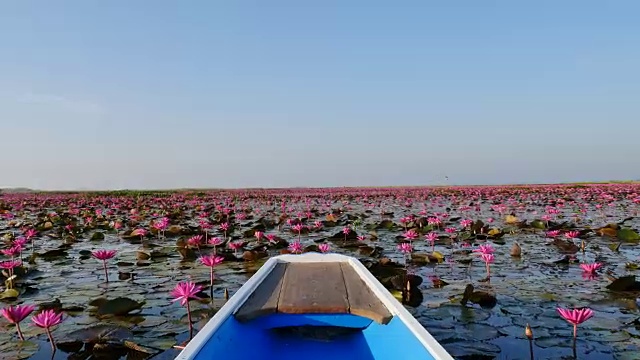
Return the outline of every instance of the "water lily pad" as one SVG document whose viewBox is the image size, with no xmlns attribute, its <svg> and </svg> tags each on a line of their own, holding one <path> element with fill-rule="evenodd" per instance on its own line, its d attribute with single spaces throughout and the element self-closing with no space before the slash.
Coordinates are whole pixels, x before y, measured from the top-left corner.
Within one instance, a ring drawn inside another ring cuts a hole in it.
<svg viewBox="0 0 640 360">
<path fill-rule="evenodd" d="M 133 335 L 131 331 L 127 328 L 110 325 L 96 325 L 91 327 L 74 331 L 66 336 L 67 339 L 72 340 L 81 341 L 85 343 L 110 342 L 121 342 L 132 337 Z"/>
<path fill-rule="evenodd" d="M 123 297 L 119 297 L 114 299 L 103 302 L 98 306 L 98 315 L 126 315 L 132 311 L 140 309 L 144 304 L 128 298 Z"/>
<path fill-rule="evenodd" d="M 638 234 L 635 230 L 628 228 L 622 228 L 617 231 L 617 236 L 619 240 L 630 243 L 636 243 L 640 242 L 640 234 Z"/>
<path fill-rule="evenodd" d="M 0 299 L 13 299 L 18 298 L 19 294 L 19 292 L 15 289 L 6 289 L 4 292 L 0 293 Z"/>
<path fill-rule="evenodd" d="M 91 236 L 90 240 L 93 241 L 97 241 L 104 240 L 105 238 L 105 234 L 102 232 L 96 232 Z"/>
<path fill-rule="evenodd" d="M 447 350 L 453 357 L 458 358 L 483 359 L 491 359 L 498 355 L 501 351 L 500 347 L 494 344 L 476 341 L 469 341 L 467 342 L 458 342 L 447 344 Z"/>
<path fill-rule="evenodd" d="M 29 359 L 31 357 L 38 351 L 39 347 L 37 343 L 32 341 L 21 341 L 15 342 L 8 342 L 0 345 L 0 353 L 3 358 L 15 360 Z"/>
<path fill-rule="evenodd" d="M 152 327 L 156 327 L 167 322 L 167 318 L 162 317 L 158 316 L 148 316 L 143 319 L 145 320 L 139 323 L 138 322 L 138 326 L 142 328 Z"/>
</svg>

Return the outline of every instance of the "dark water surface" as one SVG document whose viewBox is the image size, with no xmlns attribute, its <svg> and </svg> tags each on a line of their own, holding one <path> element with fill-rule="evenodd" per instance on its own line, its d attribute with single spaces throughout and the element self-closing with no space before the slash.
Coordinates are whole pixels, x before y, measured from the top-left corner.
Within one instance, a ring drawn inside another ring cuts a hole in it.
<svg viewBox="0 0 640 360">
<path fill-rule="evenodd" d="M 196 261 L 184 260 L 176 249 L 176 240 L 189 238 L 205 208 L 214 227 L 209 236 L 224 236 L 217 225 L 225 216 L 218 210 L 235 206 L 235 213 L 246 213 L 247 219 L 230 218 L 237 226 L 229 236 L 239 239 L 262 218 L 279 220 L 283 198 L 292 217 L 311 208 L 313 217 L 303 222 L 311 227 L 316 220 L 324 221 L 331 208 L 338 219 L 337 224 L 326 223 L 322 230 L 301 235 L 303 246 L 311 245 L 339 233 L 346 224 L 368 238 L 362 244 L 382 249 L 372 258 L 363 249 L 338 247 L 345 242 L 331 241 L 332 251 L 371 260 L 386 257 L 403 265 L 404 259 L 396 248 L 404 231 L 400 219 L 410 214 L 418 217 L 447 212 L 445 227 L 461 228 L 458 218 L 485 221 L 495 217 L 495 222 L 486 226 L 506 232 L 500 239 L 489 240 L 496 250 L 490 283 L 481 281 L 486 276 L 484 264 L 475 259 L 469 266 L 458 239 L 452 249 L 449 241 L 437 241 L 435 250 L 445 255 L 445 261 L 423 265 L 409 264 L 407 270 L 425 279 L 419 288 L 424 298 L 418 305 L 406 307 L 454 357 L 462 359 L 529 359 L 529 343 L 524 334 L 526 323 L 531 325 L 534 335 L 535 359 L 572 359 L 572 326 L 558 315 L 556 307 L 591 307 L 596 315 L 578 328 L 577 359 L 638 359 L 640 347 L 640 319 L 635 293 L 610 293 L 605 287 L 610 283 L 606 271 L 617 277 L 636 273 L 627 263 L 637 263 L 640 253 L 636 241 L 624 242 L 617 253 L 610 248 L 618 239 L 585 232 L 581 237 L 587 242 L 586 252 L 573 253 L 578 262 L 603 262 L 603 271 L 593 279 L 585 279 L 578 263 L 555 264 L 565 254 L 545 236 L 545 230 L 505 223 L 506 214 L 513 213 L 519 221 L 541 219 L 548 207 L 560 198 L 567 198 L 552 223 L 567 222 L 562 229 L 588 230 L 624 220 L 623 227 L 638 229 L 636 185 L 619 185 L 570 188 L 539 187 L 525 190 L 470 188 L 463 190 L 398 189 L 386 190 L 300 191 L 289 193 L 223 193 L 136 197 L 121 195 L 107 195 L 95 198 L 66 195 L 5 195 L 0 202 L 14 218 L 0 217 L 0 234 L 7 240 L 11 234 L 21 235 L 23 226 L 41 226 L 51 211 L 61 214 L 76 208 L 81 212 L 64 220 L 53 220 L 53 229 L 39 231 L 35 239 L 35 252 L 41 254 L 67 243 L 66 255 L 53 258 L 38 258 L 30 265 L 25 260 L 31 253 L 31 243 L 23 253 L 28 274 L 16 280 L 21 294 L 17 300 L 4 299 L 2 306 L 21 303 L 38 304 L 59 300 L 65 313 L 65 321 L 52 331 L 57 342 L 63 343 L 72 340 L 74 331 L 101 324 L 129 329 L 127 340 L 143 347 L 148 353 L 136 352 L 137 358 L 172 359 L 179 353 L 171 347 L 186 340 L 188 332 L 185 308 L 171 301 L 170 292 L 179 281 L 190 280 L 208 284 L 209 269 Z M 214 300 L 192 301 L 195 328 L 199 329 L 224 303 L 224 288 L 232 294 L 264 263 L 260 261 L 226 261 L 215 269 Z M 4 318 L 0 320 L 0 350 L 2 359 L 52 359 L 51 348 L 43 331 L 31 325 L 28 319 L 21 323 L 27 342 L 19 343 L 14 328 Z M 126 297 L 145 304 L 127 316 L 98 317 L 90 301 L 100 298 Z M 150 234 L 141 245 L 137 239 L 122 239 L 134 228 L 149 228 L 149 221 L 173 213 L 170 223 L 190 230 L 160 238 Z M 496 296 L 497 306 L 482 308 L 472 303 L 462 306 L 459 301 L 467 283 Z M 109 261 L 109 285 L 105 284 L 101 263 L 85 253 L 100 248 L 119 250 L 116 258 Z M 298 237 L 285 225 L 266 228 L 266 232 L 292 242 Z M 71 355 L 59 348 L 53 359 L 99 359 L 91 353 Z M 165 256 L 138 263 L 138 250 L 165 252 Z M 413 243 L 415 253 L 431 253 L 431 247 L 422 236 Z M 69 219 L 75 219 L 75 240 L 68 234 L 57 235 Z M 394 229 L 375 229 L 376 240 L 370 235 L 383 219 L 393 220 Z M 107 225 L 114 220 L 123 220 L 124 226 L 119 236 Z M 516 259 L 508 254 L 514 242 L 521 244 L 522 256 Z M 449 284 L 437 289 L 430 280 L 435 276 Z M 114 211 L 101 220 L 95 214 L 95 209 Z M 119 280 L 119 273 L 135 273 L 134 280 Z M 131 208 L 139 211 L 138 223 L 131 222 Z M 501 214 L 491 208 L 502 203 L 507 209 Z M 256 246 L 255 239 L 247 238 L 246 250 Z M 104 240 L 90 240 L 96 232 L 104 233 Z M 468 240 L 472 248 L 486 240 L 472 240 Z M 202 253 L 211 253 L 211 247 L 202 247 Z M 86 222 L 83 212 L 95 218 Z M 269 255 L 277 255 L 280 250 L 270 249 Z M 467 236 L 460 232 L 459 239 Z"/>
</svg>

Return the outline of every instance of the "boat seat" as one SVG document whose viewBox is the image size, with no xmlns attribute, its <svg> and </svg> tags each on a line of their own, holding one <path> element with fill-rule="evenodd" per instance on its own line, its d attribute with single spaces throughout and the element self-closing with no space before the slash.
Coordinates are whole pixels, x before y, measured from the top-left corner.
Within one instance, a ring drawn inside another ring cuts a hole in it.
<svg viewBox="0 0 640 360">
<path fill-rule="evenodd" d="M 351 314 L 370 319 L 381 324 L 387 324 L 394 317 L 387 308 L 371 290 L 348 262 L 297 262 L 293 263 L 281 262 L 277 264 L 234 315 L 239 322 L 247 322 L 262 316 L 274 314 Z"/>
</svg>

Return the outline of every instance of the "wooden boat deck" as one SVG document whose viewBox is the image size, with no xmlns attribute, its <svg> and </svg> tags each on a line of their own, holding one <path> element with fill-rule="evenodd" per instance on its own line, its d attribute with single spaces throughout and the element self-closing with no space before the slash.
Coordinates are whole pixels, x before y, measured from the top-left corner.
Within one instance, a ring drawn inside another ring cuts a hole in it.
<svg viewBox="0 0 640 360">
<path fill-rule="evenodd" d="M 360 277 L 348 262 L 281 262 L 277 264 L 234 315 L 239 322 L 247 322 L 258 317 L 277 313 L 288 314 L 351 314 L 368 318 L 381 324 L 388 324 L 393 316 L 387 308 Z"/>
</svg>

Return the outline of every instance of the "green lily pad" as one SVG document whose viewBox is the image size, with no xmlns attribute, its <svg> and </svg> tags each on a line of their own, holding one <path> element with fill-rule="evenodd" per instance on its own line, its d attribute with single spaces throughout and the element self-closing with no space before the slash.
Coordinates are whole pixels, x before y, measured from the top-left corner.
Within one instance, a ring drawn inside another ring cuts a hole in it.
<svg viewBox="0 0 640 360">
<path fill-rule="evenodd" d="M 121 343 L 125 340 L 131 338 L 133 335 L 131 331 L 127 328 L 109 325 L 98 325 L 87 328 L 77 330 L 67 335 L 67 340 L 72 340 L 81 341 L 85 343 L 91 343 L 112 342 Z"/>
<path fill-rule="evenodd" d="M 628 228 L 618 229 L 617 235 L 618 239 L 625 242 L 636 243 L 640 242 L 640 234 L 638 234 L 635 230 Z"/>
<path fill-rule="evenodd" d="M 546 228 L 546 225 L 543 221 L 539 220 L 533 220 L 530 224 L 533 228 L 542 230 Z"/>
<path fill-rule="evenodd" d="M 19 294 L 19 293 L 17 290 L 13 289 L 6 289 L 4 292 L 0 293 L 0 299 L 13 299 L 18 298 Z"/>
<path fill-rule="evenodd" d="M 20 341 L 16 342 L 8 342 L 4 344 L 0 345 L 0 354 L 2 354 L 2 358 L 19 360 L 32 358 L 31 357 L 38 351 L 39 347 L 36 342 L 28 341 Z"/>
<path fill-rule="evenodd" d="M 115 315 L 117 316 L 126 315 L 132 311 L 140 309 L 143 306 L 144 302 L 138 302 L 134 300 L 127 298 L 123 297 L 119 297 L 111 300 L 108 300 L 99 305 L 97 313 L 101 316 L 106 315 Z"/>
</svg>

